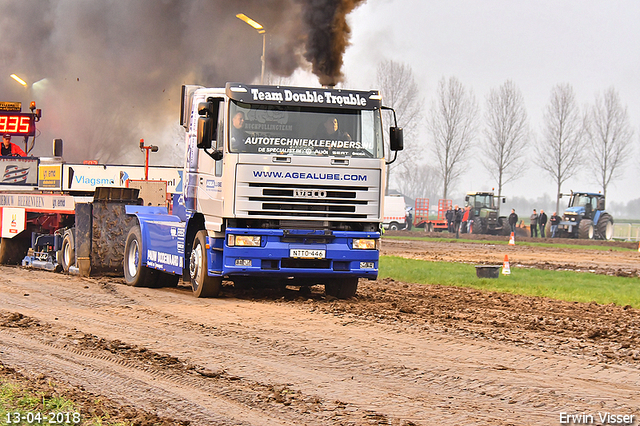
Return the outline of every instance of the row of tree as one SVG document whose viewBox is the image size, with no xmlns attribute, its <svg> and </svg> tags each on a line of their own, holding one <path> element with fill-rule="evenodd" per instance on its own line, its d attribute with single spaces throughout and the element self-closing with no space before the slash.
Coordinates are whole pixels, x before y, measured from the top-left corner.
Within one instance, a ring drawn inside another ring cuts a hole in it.
<svg viewBox="0 0 640 426">
<path fill-rule="evenodd" d="M 426 118 L 424 105 L 410 67 L 393 61 L 386 61 L 379 64 L 377 71 L 377 84 L 387 104 L 396 110 L 399 123 L 404 127 L 406 152 L 394 163 L 390 165 L 387 180 L 387 192 L 392 178 L 402 193 L 413 198 L 450 198 L 463 173 L 467 169 L 473 152 L 495 181 L 500 196 L 504 185 L 521 176 L 527 164 L 525 157 L 531 145 L 535 149 L 535 164 L 547 173 L 557 185 L 557 194 L 561 193 L 562 185 L 587 164 L 604 195 L 614 179 L 620 175 L 623 165 L 632 151 L 633 132 L 627 111 L 615 89 L 610 87 L 603 95 L 597 95 L 594 104 L 580 108 L 571 84 L 559 84 L 554 87 L 544 113 L 544 119 L 539 139 L 531 129 L 522 93 L 512 81 L 507 81 L 499 87 L 492 89 L 486 98 L 483 120 L 480 124 L 481 113 L 473 92 L 454 77 L 441 79 Z M 430 164 L 421 163 L 418 144 L 414 143 L 424 122 L 430 138 L 429 148 L 437 162 Z M 560 201 L 559 195 L 556 199 L 556 211 Z"/>
</svg>

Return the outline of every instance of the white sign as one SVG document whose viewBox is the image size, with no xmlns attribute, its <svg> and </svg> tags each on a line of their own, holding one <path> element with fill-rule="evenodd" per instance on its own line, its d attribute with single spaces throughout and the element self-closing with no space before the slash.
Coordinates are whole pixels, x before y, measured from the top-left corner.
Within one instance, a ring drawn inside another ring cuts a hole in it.
<svg viewBox="0 0 640 426">
<path fill-rule="evenodd" d="M 92 165 L 78 164 L 65 164 L 63 171 L 63 191 L 94 191 L 96 187 L 102 186 L 115 187 L 126 187 L 126 180 L 140 180 L 144 179 L 145 170 L 143 166 Z M 148 172 L 149 176 L 149 180 L 161 180 L 167 182 L 167 191 L 170 193 L 182 193 L 182 178 L 183 176 L 181 167 L 149 167 Z"/>
<path fill-rule="evenodd" d="M 19 208 L 10 208 L 6 207 L 0 209 L 2 211 L 1 232 L 1 238 L 13 238 L 26 228 L 26 218 L 25 209 Z"/>
</svg>

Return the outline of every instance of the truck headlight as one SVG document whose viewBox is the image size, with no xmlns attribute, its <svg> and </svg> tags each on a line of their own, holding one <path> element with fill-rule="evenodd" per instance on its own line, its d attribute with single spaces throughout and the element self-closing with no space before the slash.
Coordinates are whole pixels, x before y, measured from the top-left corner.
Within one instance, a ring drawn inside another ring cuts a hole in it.
<svg viewBox="0 0 640 426">
<path fill-rule="evenodd" d="M 360 238 L 362 239 L 353 239 L 353 249 L 370 250 L 376 249 L 378 248 L 378 244 L 376 243 L 380 240 L 376 239 L 364 239 Z"/>
<path fill-rule="evenodd" d="M 261 236 L 240 235 L 228 234 L 228 246 L 232 247 L 235 246 L 242 246 L 257 247 L 261 246 Z"/>
</svg>

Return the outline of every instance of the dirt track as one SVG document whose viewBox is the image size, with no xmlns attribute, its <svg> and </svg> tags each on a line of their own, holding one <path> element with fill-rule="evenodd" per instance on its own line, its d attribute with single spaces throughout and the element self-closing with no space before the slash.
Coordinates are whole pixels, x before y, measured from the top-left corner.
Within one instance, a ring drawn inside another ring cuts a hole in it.
<svg viewBox="0 0 640 426">
<path fill-rule="evenodd" d="M 236 290 L 226 286 L 220 299 L 196 300 L 185 286 L 174 289 L 145 289 L 128 287 L 118 278 L 87 279 L 10 267 L 0 267 L 0 359 L 8 371 L 13 368 L 35 383 L 49 378 L 72 389 L 78 396 L 98 396 L 142 425 L 160 424 L 225 425 L 530 425 L 560 425 L 560 412 L 593 414 L 598 425 L 598 413 L 625 414 L 640 416 L 640 311 L 627 307 L 572 303 L 460 289 L 387 281 L 361 282 L 357 297 L 349 301 L 327 300 L 321 287 L 312 287 L 310 294 L 293 289 L 281 291 Z M 514 247 L 512 262 L 538 267 L 559 256 L 557 267 L 600 268 L 602 273 L 636 270 L 637 265 L 615 252 L 586 251 L 594 257 L 583 263 L 584 254 L 536 247 L 529 255 L 522 245 Z M 478 255 L 478 245 L 452 243 L 431 247 L 385 240 L 382 253 L 410 257 L 492 263 L 504 257 L 504 245 L 498 251 L 489 245 Z M 638 262 L 637 252 L 621 252 Z"/>
</svg>

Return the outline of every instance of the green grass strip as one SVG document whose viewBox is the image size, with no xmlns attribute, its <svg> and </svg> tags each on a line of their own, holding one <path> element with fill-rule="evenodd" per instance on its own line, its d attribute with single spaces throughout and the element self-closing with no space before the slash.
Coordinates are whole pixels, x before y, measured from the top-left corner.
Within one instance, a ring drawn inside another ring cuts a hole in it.
<svg viewBox="0 0 640 426">
<path fill-rule="evenodd" d="M 613 251 L 635 251 L 637 250 L 622 247 L 610 246 L 589 245 L 573 244 L 561 244 L 549 243 L 527 242 L 515 240 L 517 245 L 537 247 L 548 247 L 562 249 L 583 249 L 590 250 Z M 455 242 L 462 243 L 484 244 L 497 245 L 507 245 L 509 238 L 506 236 L 504 241 L 496 240 L 481 240 L 467 239 L 422 237 L 402 236 L 384 236 L 383 239 L 396 240 L 412 240 L 434 242 L 442 242 L 451 243 Z"/>
<path fill-rule="evenodd" d="M 498 279 L 477 278 L 474 265 L 458 263 L 425 261 L 409 259 L 393 256 L 380 256 L 379 278 L 392 278 L 399 281 L 426 284 L 465 287 L 484 290 L 531 296 L 546 297 L 553 299 L 588 303 L 594 301 L 600 304 L 612 303 L 622 306 L 629 305 L 635 308 L 640 308 L 640 278 L 621 277 L 601 275 L 587 272 L 557 271 L 511 267 L 511 275 L 501 275 Z"/>
<path fill-rule="evenodd" d="M 87 418 L 85 414 L 79 412 L 75 406 L 74 402 L 63 396 L 46 392 L 32 390 L 22 383 L 18 383 L 2 378 L 0 382 L 0 425 L 33 425 L 66 424 L 84 426 L 131 426 L 131 422 L 111 421 L 104 416 Z"/>
</svg>

